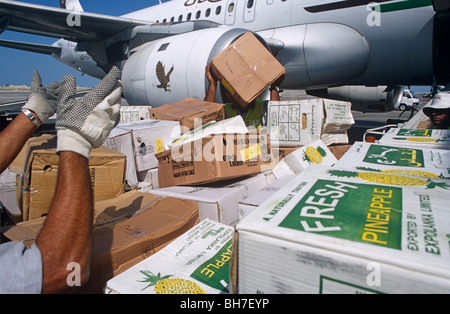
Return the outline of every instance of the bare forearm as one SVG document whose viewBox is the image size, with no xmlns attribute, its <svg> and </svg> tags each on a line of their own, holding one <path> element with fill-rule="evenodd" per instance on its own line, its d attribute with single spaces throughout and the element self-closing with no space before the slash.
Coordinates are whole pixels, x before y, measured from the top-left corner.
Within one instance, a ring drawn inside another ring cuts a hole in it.
<svg viewBox="0 0 450 314">
<path fill-rule="evenodd" d="M 216 82 L 210 82 L 208 89 L 206 93 L 206 95 L 204 99 L 206 101 L 215 102 L 215 100 L 217 84 Z"/>
<path fill-rule="evenodd" d="M 0 173 L 4 171 L 17 156 L 27 141 L 36 130 L 36 126 L 22 113 L 20 113 L 0 134 Z"/>
<path fill-rule="evenodd" d="M 67 270 L 68 265 L 73 262 L 78 263 L 81 269 L 80 275 L 83 281 L 89 277 L 89 267 L 91 251 L 91 243 L 93 212 L 93 202 L 88 163 L 86 158 L 74 152 L 66 151 L 60 153 L 60 163 L 58 181 L 54 199 L 41 232 L 35 242 L 41 251 L 43 262 L 43 293 L 60 292 L 68 287 L 66 279 L 73 269 Z"/>
</svg>

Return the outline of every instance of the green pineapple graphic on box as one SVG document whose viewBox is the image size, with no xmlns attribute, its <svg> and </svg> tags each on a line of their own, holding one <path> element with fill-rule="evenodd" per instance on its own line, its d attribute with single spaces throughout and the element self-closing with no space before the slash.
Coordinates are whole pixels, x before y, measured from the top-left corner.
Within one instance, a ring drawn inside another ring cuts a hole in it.
<svg viewBox="0 0 450 314">
<path fill-rule="evenodd" d="M 330 175 L 339 177 L 358 178 L 366 181 L 383 184 L 389 185 L 410 186 L 425 186 L 430 189 L 432 188 L 439 187 L 446 189 L 450 186 L 446 183 L 437 183 L 430 180 L 431 179 L 426 180 L 397 174 L 387 173 L 383 171 L 377 170 L 380 172 L 360 172 L 348 170 L 343 170 L 331 169 L 327 171 Z"/>
</svg>

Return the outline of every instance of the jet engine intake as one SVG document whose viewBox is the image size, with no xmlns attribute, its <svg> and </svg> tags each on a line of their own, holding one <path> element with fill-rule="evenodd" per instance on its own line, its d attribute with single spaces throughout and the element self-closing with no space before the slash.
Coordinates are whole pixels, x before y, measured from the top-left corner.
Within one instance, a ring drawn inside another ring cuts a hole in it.
<svg viewBox="0 0 450 314">
<path fill-rule="evenodd" d="M 189 97 L 200 99 L 205 97 L 208 82 L 205 75 L 205 67 L 214 57 L 248 30 L 223 27 L 205 29 L 169 37 L 153 41 L 136 48 L 126 62 L 123 68 L 122 81 L 124 89 L 124 95 L 128 103 L 135 106 L 150 106 L 157 107 L 166 104 L 176 102 Z"/>
</svg>

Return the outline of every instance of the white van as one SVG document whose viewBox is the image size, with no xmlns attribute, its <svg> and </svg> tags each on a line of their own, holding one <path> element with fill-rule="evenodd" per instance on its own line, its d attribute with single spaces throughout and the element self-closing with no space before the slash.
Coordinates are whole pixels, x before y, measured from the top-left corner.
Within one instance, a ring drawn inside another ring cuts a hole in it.
<svg viewBox="0 0 450 314">
<path fill-rule="evenodd" d="M 403 92 L 403 96 L 401 100 L 400 105 L 395 109 L 403 111 L 408 110 L 414 108 L 418 106 L 420 102 L 419 98 L 415 95 L 413 91 L 409 90 L 404 90 Z"/>
</svg>

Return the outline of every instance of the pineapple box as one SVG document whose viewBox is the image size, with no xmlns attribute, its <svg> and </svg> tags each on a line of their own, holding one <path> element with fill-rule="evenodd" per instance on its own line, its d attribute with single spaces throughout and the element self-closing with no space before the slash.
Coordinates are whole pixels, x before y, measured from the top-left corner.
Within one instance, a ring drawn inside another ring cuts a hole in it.
<svg viewBox="0 0 450 314">
<path fill-rule="evenodd" d="M 384 182 L 375 183 L 351 178 L 337 178 L 325 173 L 331 167 L 311 167 L 302 172 L 237 224 L 234 238 L 231 270 L 232 292 L 241 294 L 254 293 L 292 294 L 297 293 L 349 293 L 354 294 L 391 293 L 448 293 L 450 289 L 450 212 L 448 208 L 446 193 L 435 193 L 425 188 L 421 189 L 388 184 Z"/>
<path fill-rule="evenodd" d="M 180 125 L 178 121 L 154 120 L 142 120 L 118 125 L 114 131 L 114 136 L 110 136 L 108 143 L 107 142 L 108 147 L 120 147 L 122 153 L 133 158 L 128 158 L 128 163 L 134 163 L 136 171 L 139 172 L 158 167 L 158 162 L 155 155 L 160 152 L 164 151 L 164 146 L 175 138 L 179 137 L 181 133 Z M 132 151 L 129 151 L 129 146 L 123 145 L 119 145 L 118 142 L 120 137 L 124 137 L 121 141 L 131 141 L 132 147 L 131 145 Z"/>
<path fill-rule="evenodd" d="M 421 177 L 440 178 L 450 178 L 450 150 L 426 148 L 415 146 L 407 147 L 390 144 L 355 142 L 346 153 L 335 163 L 334 167 L 352 169 L 356 171 L 381 171 L 387 173 L 402 173 Z"/>
<path fill-rule="evenodd" d="M 328 99 L 318 98 L 295 101 L 271 101 L 268 103 L 267 116 L 267 124 L 271 138 L 271 141 L 279 146 L 296 146 L 308 144 L 316 140 L 321 139 L 327 145 L 342 143 L 348 143 L 347 130 L 355 123 L 351 111 L 351 103 Z"/>
<path fill-rule="evenodd" d="M 267 124 L 271 141 L 279 146 L 295 146 L 304 145 L 314 141 L 320 139 L 323 120 L 324 112 L 321 100 L 311 99 L 312 100 L 290 101 L 271 101 L 268 103 L 267 116 Z"/>
<path fill-rule="evenodd" d="M 105 289 L 105 293 L 132 294 L 211 294 L 228 293 L 229 285 L 229 262 L 231 258 L 233 229 L 232 227 L 205 219 L 160 251 L 108 281 Z"/>
<path fill-rule="evenodd" d="M 404 146 L 411 146 L 418 147 L 427 148 L 450 149 L 450 130 L 440 129 L 413 129 L 395 128 L 391 128 L 388 132 L 381 137 L 379 141 L 380 144 L 392 144 Z"/>
<path fill-rule="evenodd" d="M 338 160 L 323 142 L 322 140 L 317 140 L 301 147 L 287 155 L 278 163 L 272 171 L 270 177 L 276 180 L 288 175 L 297 174 L 307 167 L 316 165 L 333 166 Z"/>
</svg>

